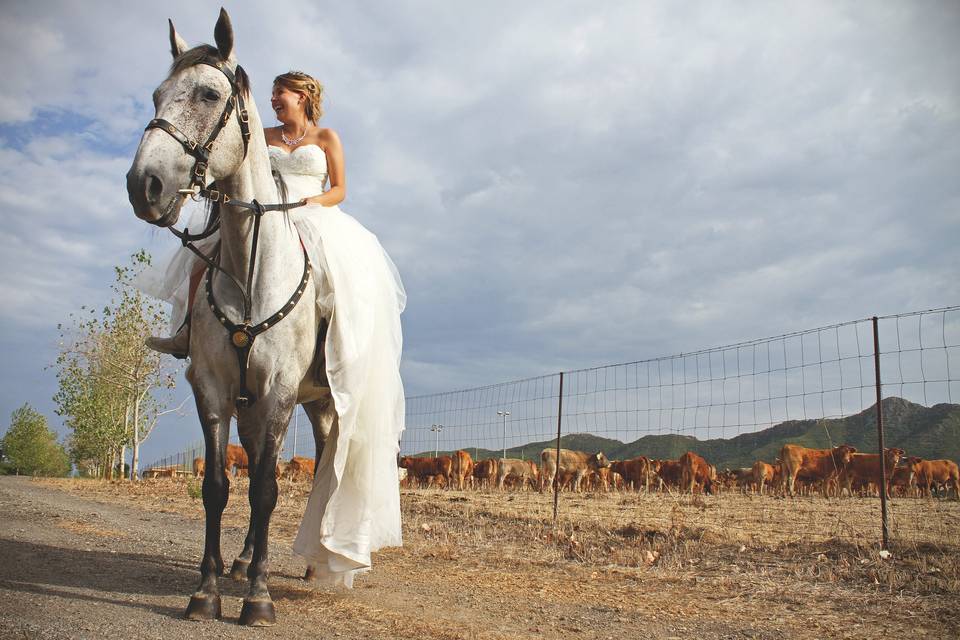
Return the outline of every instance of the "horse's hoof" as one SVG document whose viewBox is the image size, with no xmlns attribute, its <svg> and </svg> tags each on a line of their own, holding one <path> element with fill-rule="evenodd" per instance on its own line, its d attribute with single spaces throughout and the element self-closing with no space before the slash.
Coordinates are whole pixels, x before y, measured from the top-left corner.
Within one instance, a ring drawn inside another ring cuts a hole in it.
<svg viewBox="0 0 960 640">
<path fill-rule="evenodd" d="M 231 579 L 238 582 L 243 582 L 247 580 L 247 572 L 250 562 L 237 558 L 233 563 L 230 574 Z"/>
<path fill-rule="evenodd" d="M 272 626 L 276 623 L 275 616 L 275 610 L 273 602 L 269 600 L 244 600 L 238 623 L 245 626 Z"/>
<path fill-rule="evenodd" d="M 315 579 L 316 575 L 316 568 L 312 565 L 308 565 L 305 572 L 303 579 L 307 581 L 311 581 Z"/>
<path fill-rule="evenodd" d="M 213 595 L 203 596 L 193 595 L 185 612 L 185 618 L 189 620 L 200 621 L 222 619 L 221 603 L 221 599 L 219 595 Z"/>
</svg>

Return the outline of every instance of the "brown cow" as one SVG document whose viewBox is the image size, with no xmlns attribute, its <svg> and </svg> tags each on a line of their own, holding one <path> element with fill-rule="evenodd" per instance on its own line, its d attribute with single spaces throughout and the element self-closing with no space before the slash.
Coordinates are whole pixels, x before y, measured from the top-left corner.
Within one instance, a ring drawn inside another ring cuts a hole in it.
<svg viewBox="0 0 960 640">
<path fill-rule="evenodd" d="M 689 489 L 690 493 L 694 493 L 696 487 L 701 486 L 707 494 L 712 494 L 714 482 L 716 478 L 716 473 L 715 468 L 699 455 L 689 451 L 680 457 L 679 461 L 681 465 L 681 488 L 685 490 Z"/>
<path fill-rule="evenodd" d="M 682 479 L 682 468 L 679 460 L 656 460 L 654 462 L 657 467 L 657 474 L 659 478 L 659 487 L 661 491 L 668 488 L 673 488 L 680 487 Z"/>
<path fill-rule="evenodd" d="M 871 485 L 887 487 L 898 461 L 904 453 L 903 449 L 893 448 L 885 448 L 884 457 L 886 476 L 881 484 L 880 480 L 880 454 L 853 453 L 840 475 L 840 482 L 841 490 L 845 488 L 852 497 L 854 486 L 867 488 Z"/>
<path fill-rule="evenodd" d="M 761 495 L 763 495 L 765 485 L 773 486 L 775 478 L 776 470 L 774 466 L 759 460 L 754 463 L 751 469 L 752 479 L 755 490 Z"/>
<path fill-rule="evenodd" d="M 408 469 L 409 474 L 422 485 L 433 486 L 441 483 L 435 479 L 431 480 L 435 475 L 443 479 L 442 486 L 448 486 L 452 472 L 452 458 L 448 456 L 421 458 L 408 456 L 400 457 L 399 463 L 400 467 Z"/>
<path fill-rule="evenodd" d="M 925 497 L 932 497 L 932 489 L 942 487 L 946 489 L 946 495 L 950 495 L 948 490 L 953 489 L 958 499 L 960 499 L 960 468 L 954 461 L 943 459 L 937 460 L 921 460 L 912 466 L 915 475 L 917 487 Z"/>
<path fill-rule="evenodd" d="M 474 464 L 472 458 L 466 450 L 457 450 L 452 457 L 452 479 L 459 490 L 464 490 L 466 483 L 472 483 Z"/>
<path fill-rule="evenodd" d="M 232 474 L 238 477 L 246 477 L 246 473 L 241 475 L 240 472 L 242 470 L 246 471 L 249 465 L 246 451 L 242 446 L 238 445 L 228 444 L 227 446 L 225 462 L 225 473 Z"/>
<path fill-rule="evenodd" d="M 752 467 L 744 467 L 746 468 L 726 469 L 721 475 L 718 483 L 722 488 L 739 489 L 742 494 L 756 488 L 756 484 Z"/>
<path fill-rule="evenodd" d="M 789 444 L 783 446 L 780 457 L 784 468 L 783 478 L 786 490 L 792 498 L 795 493 L 795 485 L 799 476 L 808 480 L 822 483 L 822 489 L 824 496 L 828 496 L 828 488 L 831 481 L 837 479 L 852 456 L 857 451 L 854 447 L 844 444 L 827 450 L 805 448 L 797 445 Z"/>
<path fill-rule="evenodd" d="M 617 461 L 611 462 L 611 470 L 621 475 L 626 486 L 634 490 L 639 491 L 641 486 L 645 488 L 645 491 L 649 492 L 650 483 L 655 477 L 655 472 L 652 467 L 651 462 L 646 456 L 639 456 L 634 458 L 621 461 Z"/>
<path fill-rule="evenodd" d="M 198 457 L 193 460 L 193 473 L 195 477 L 203 477 L 205 473 L 205 459 L 201 457 Z"/>
<path fill-rule="evenodd" d="M 497 459 L 490 458 L 477 462 L 474 467 L 473 476 L 478 482 L 478 485 L 482 487 L 490 487 L 496 480 L 498 468 Z"/>
<path fill-rule="evenodd" d="M 298 456 L 294 456 L 287 464 L 282 477 L 295 480 L 312 480 L 315 470 L 315 459 Z"/>
<path fill-rule="evenodd" d="M 581 491 L 581 482 L 589 470 L 609 467 L 610 463 L 602 452 L 592 454 L 564 449 L 560 449 L 559 469 L 557 462 L 557 451 L 554 447 L 541 452 L 541 491 L 552 486 L 555 477 L 559 476 L 558 480 L 563 481 L 565 475 L 572 475 L 572 490 Z"/>
</svg>

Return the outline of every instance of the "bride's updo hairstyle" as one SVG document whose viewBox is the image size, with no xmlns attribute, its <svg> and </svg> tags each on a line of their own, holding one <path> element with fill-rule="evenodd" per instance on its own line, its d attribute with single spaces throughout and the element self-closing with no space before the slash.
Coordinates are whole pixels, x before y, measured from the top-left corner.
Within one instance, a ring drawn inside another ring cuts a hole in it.
<svg viewBox="0 0 960 640">
<path fill-rule="evenodd" d="M 291 71 L 277 76 L 274 80 L 274 85 L 278 85 L 288 90 L 301 94 L 306 98 L 305 113 L 308 119 L 315 125 L 323 113 L 322 107 L 323 95 L 323 86 L 308 74 L 298 71 Z"/>
</svg>

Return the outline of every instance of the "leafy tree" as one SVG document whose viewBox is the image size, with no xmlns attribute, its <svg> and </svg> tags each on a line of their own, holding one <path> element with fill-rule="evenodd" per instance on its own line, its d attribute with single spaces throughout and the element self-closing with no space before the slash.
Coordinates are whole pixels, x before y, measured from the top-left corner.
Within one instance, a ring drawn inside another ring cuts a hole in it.
<svg viewBox="0 0 960 640">
<path fill-rule="evenodd" d="M 55 433 L 48 428 L 46 418 L 33 409 L 29 404 L 25 404 L 11 414 L 11 423 L 3 439 L 2 447 L 10 468 L 14 473 L 35 476 L 66 476 L 70 471 L 70 463 L 65 450 L 57 441 Z"/>
<path fill-rule="evenodd" d="M 114 468 L 119 468 L 125 457 L 126 446 L 133 447 L 131 477 L 137 478 L 139 463 L 139 448 L 166 409 L 178 369 L 171 359 L 145 348 L 144 341 L 146 336 L 163 332 L 166 328 L 166 315 L 159 302 L 149 299 L 132 285 L 134 277 L 150 263 L 150 256 L 142 250 L 132 256 L 130 265 L 115 268 L 114 296 L 101 313 L 83 307 L 81 314 L 72 314 L 68 329 L 61 326 L 60 352 L 57 362 L 59 389 L 54 397 L 61 415 L 72 432 L 69 441 L 71 456 L 83 474 L 112 476 Z"/>
</svg>

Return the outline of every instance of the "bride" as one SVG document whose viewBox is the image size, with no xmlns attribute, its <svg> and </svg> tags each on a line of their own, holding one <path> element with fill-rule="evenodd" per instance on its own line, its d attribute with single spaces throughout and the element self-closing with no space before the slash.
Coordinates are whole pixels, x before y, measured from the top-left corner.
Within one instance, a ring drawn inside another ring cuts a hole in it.
<svg viewBox="0 0 960 640">
<path fill-rule="evenodd" d="M 293 549 L 316 569 L 316 574 L 330 583 L 351 586 L 354 574 L 370 568 L 370 553 L 382 547 L 401 545 L 398 475 L 395 461 L 404 420 L 404 397 L 399 371 L 402 337 L 399 317 L 407 298 L 395 267 L 375 236 L 337 206 L 346 196 L 343 150 L 336 132 L 316 125 L 322 113 L 323 86 L 306 73 L 293 71 L 275 77 L 270 103 L 281 125 L 264 130 L 272 166 L 285 186 L 288 201 L 299 201 L 305 205 L 288 212 L 316 269 L 318 315 L 329 320 L 325 345 L 326 371 L 338 417 L 317 464 L 313 487 Z M 173 322 L 179 328 L 171 338 L 147 338 L 148 347 L 184 358 L 188 356 L 190 311 L 205 265 L 182 247 L 163 270 L 152 270 L 139 280 L 143 290 L 173 303 Z M 197 246 L 209 254 L 216 248 L 216 235 Z"/>
</svg>

